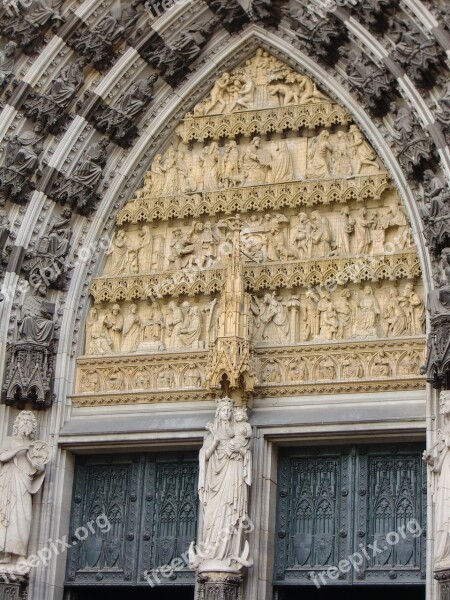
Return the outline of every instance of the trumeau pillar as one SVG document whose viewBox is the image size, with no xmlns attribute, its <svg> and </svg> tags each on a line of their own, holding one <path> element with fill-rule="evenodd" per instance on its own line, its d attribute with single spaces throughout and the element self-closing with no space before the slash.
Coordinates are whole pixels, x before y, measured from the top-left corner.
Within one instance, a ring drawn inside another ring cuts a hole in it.
<svg viewBox="0 0 450 600">
<path fill-rule="evenodd" d="M 441 600 L 450 598 L 450 530 L 449 526 L 450 508 L 450 500 L 448 494 L 448 489 L 450 485 L 450 456 L 449 452 L 450 442 L 450 390 L 442 390 L 439 397 L 439 407 L 440 427 L 437 431 L 435 444 L 424 452 L 424 459 L 428 465 L 430 472 L 430 484 L 434 508 L 433 555 L 433 567 L 435 579 L 439 582 L 440 596 Z"/>
<path fill-rule="evenodd" d="M 246 535 L 250 528 L 250 521 L 248 515 L 248 501 L 249 491 L 252 481 L 252 453 L 250 447 L 252 430 L 247 421 L 246 407 L 236 407 L 229 397 L 218 400 L 214 424 L 209 423 L 206 427 L 209 433 L 200 452 L 199 495 L 203 511 L 203 524 L 201 540 L 196 548 L 192 542 L 190 549 L 190 562 L 198 571 L 197 600 L 242 600 L 241 589 L 246 569 L 253 566 L 253 561 L 250 557 L 250 550 Z"/>
</svg>

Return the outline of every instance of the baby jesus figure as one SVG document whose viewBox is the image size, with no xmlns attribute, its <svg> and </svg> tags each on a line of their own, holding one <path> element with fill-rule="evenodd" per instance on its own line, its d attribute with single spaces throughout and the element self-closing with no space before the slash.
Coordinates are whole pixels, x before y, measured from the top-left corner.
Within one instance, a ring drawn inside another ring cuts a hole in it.
<svg viewBox="0 0 450 600">
<path fill-rule="evenodd" d="M 234 407 L 234 425 L 233 429 L 234 433 L 234 437 L 230 443 L 230 450 L 237 452 L 245 456 L 249 448 L 250 442 L 252 435 L 252 430 L 251 426 L 248 422 L 247 407 Z"/>
</svg>

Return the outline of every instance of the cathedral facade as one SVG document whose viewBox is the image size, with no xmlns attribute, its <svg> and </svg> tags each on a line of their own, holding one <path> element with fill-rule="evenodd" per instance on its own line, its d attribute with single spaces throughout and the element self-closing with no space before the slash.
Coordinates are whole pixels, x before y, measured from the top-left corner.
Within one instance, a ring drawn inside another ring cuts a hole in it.
<svg viewBox="0 0 450 600">
<path fill-rule="evenodd" d="M 450 99 L 448 82 L 449 18 L 446 3 L 419 1 L 303 2 L 299 0 L 196 0 L 155 3 L 114 1 L 3 0 L 0 36 L 1 141 L 0 202 L 2 402 L 0 406 L 0 600 L 113 600 L 129 593 L 135 598 L 215 600 L 283 600 L 383 594 L 446 600 L 450 589 L 450 437 L 450 218 L 448 200 Z"/>
</svg>

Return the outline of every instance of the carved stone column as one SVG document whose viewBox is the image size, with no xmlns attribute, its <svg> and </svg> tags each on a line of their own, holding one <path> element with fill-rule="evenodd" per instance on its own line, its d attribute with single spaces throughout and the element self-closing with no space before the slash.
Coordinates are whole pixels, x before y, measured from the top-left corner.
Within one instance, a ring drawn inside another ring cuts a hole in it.
<svg viewBox="0 0 450 600">
<path fill-rule="evenodd" d="M 4 572 L 0 568 L 0 600 L 26 600 L 28 596 L 27 592 L 28 584 L 28 580 L 24 577 L 16 576 L 13 581 L 9 574 Z"/>
<path fill-rule="evenodd" d="M 450 569 L 445 569 L 443 570 L 439 570 L 434 572 L 434 578 L 438 581 L 439 585 L 439 600 L 450 600 Z"/>
<path fill-rule="evenodd" d="M 235 405 L 230 398 L 226 397 L 218 401 L 214 423 L 209 423 L 206 427 L 209 433 L 200 452 L 199 496 L 203 509 L 203 531 L 197 547 L 192 543 L 189 552 L 190 564 L 197 569 L 198 577 L 197 600 L 243 600 L 240 591 L 246 569 L 253 566 L 248 542 L 246 538 L 252 524 L 248 515 L 248 493 L 252 482 L 251 477 L 252 454 L 251 449 L 252 428 L 248 422 L 246 408 Z"/>
<path fill-rule="evenodd" d="M 198 577 L 199 584 L 198 596 L 198 600 L 243 600 L 240 591 L 243 578 L 241 574 L 236 573 L 236 574 L 212 572 L 200 573 Z"/>
</svg>

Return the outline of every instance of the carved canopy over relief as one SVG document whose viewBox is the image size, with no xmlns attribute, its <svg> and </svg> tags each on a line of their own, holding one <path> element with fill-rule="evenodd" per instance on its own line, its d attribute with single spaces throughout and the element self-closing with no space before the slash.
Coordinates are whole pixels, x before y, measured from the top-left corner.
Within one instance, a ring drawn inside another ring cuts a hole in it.
<svg viewBox="0 0 450 600">
<path fill-rule="evenodd" d="M 79 359 L 75 404 L 82 405 L 188 400 L 206 398 L 222 384 L 261 396 L 344 391 L 410 389 L 425 385 L 419 373 L 423 360 L 425 314 L 419 263 L 405 210 L 385 168 L 348 113 L 314 85 L 312 79 L 295 71 L 260 49 L 244 65 L 219 77 L 208 96 L 182 121 L 164 151 L 155 156 L 141 188 L 119 214 L 103 275 L 94 280 L 91 290 L 93 301 L 87 323 L 85 355 Z"/>
</svg>

